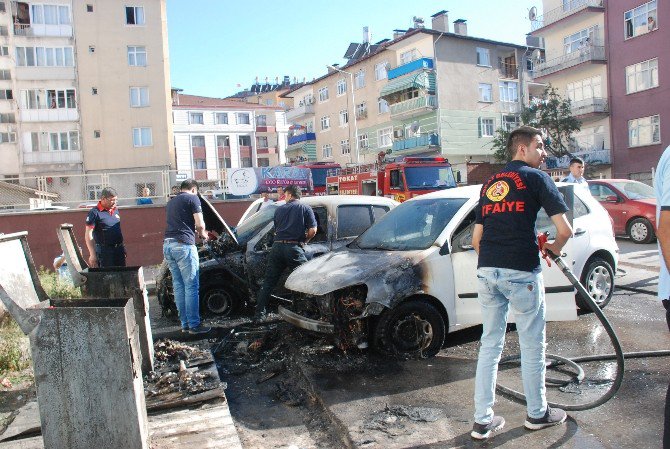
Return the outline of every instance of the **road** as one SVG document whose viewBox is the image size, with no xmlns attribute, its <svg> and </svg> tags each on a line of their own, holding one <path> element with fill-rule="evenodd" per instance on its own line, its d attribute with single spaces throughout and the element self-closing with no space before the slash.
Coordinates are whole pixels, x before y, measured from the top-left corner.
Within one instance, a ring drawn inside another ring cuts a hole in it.
<svg viewBox="0 0 670 449">
<path fill-rule="evenodd" d="M 446 347 L 433 359 L 396 361 L 381 358 L 369 352 L 335 354 L 321 341 L 291 340 L 294 352 L 303 356 L 279 358 L 281 367 L 226 376 L 231 411 L 244 447 L 316 448 L 349 447 L 390 449 L 395 448 L 499 447 L 504 448 L 660 448 L 664 401 L 670 375 L 668 358 L 627 359 L 623 386 L 614 398 L 596 409 L 571 413 L 566 425 L 534 432 L 524 430 L 525 407 L 499 394 L 494 411 L 508 420 L 504 430 L 487 443 L 474 442 L 469 435 L 472 425 L 474 378 L 480 327 L 450 334 Z M 670 339 L 661 307 L 654 295 L 658 273 L 658 252 L 655 244 L 638 245 L 619 239 L 621 258 L 614 297 L 605 310 L 626 352 L 670 349 Z M 608 336 L 593 314 L 583 314 L 578 321 L 547 324 L 547 352 L 569 357 L 613 352 Z M 593 400 L 606 392 L 617 369 L 615 362 L 585 363 L 586 381 L 562 390 L 550 387 L 547 394 L 550 401 L 573 404 Z M 502 384 L 520 390 L 520 369 L 509 368 L 500 371 L 499 380 Z M 508 336 L 504 355 L 517 354 L 519 350 L 516 332 L 510 331 Z"/>
</svg>

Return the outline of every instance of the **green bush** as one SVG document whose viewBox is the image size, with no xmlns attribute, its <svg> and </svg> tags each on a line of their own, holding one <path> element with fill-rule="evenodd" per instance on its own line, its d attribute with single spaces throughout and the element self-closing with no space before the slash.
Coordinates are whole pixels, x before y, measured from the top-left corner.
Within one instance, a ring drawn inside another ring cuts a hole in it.
<svg viewBox="0 0 670 449">
<path fill-rule="evenodd" d="M 0 329 L 0 376 L 12 371 L 19 371 L 27 368 L 30 364 L 30 355 L 28 349 L 28 339 L 22 332 L 14 320 L 10 319 L 5 320 Z"/>
<path fill-rule="evenodd" d="M 60 299 L 70 299 L 81 298 L 81 291 L 79 287 L 74 287 L 72 283 L 67 280 L 62 279 L 56 272 L 50 271 L 41 266 L 38 275 L 42 286 L 49 297 L 49 298 Z"/>
</svg>

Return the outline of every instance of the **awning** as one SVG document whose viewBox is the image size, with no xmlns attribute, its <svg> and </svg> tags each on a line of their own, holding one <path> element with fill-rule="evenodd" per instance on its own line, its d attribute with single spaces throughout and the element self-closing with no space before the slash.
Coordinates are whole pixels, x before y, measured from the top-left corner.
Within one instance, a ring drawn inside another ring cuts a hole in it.
<svg viewBox="0 0 670 449">
<path fill-rule="evenodd" d="M 418 89 L 422 89 L 426 90 L 430 93 L 435 93 L 435 75 L 434 71 L 421 71 L 421 72 L 392 80 L 381 89 L 380 93 L 380 97 L 388 96 L 388 95 L 405 90 Z"/>
</svg>

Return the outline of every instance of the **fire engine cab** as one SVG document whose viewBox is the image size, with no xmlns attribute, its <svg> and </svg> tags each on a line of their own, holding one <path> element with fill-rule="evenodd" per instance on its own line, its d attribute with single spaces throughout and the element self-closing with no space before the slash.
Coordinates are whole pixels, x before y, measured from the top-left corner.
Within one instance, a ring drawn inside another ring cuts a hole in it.
<svg viewBox="0 0 670 449">
<path fill-rule="evenodd" d="M 452 169 L 447 159 L 440 157 L 406 157 L 401 161 L 357 166 L 338 169 L 336 173 L 326 178 L 327 194 L 384 196 L 401 202 L 419 195 L 456 186 Z"/>
</svg>

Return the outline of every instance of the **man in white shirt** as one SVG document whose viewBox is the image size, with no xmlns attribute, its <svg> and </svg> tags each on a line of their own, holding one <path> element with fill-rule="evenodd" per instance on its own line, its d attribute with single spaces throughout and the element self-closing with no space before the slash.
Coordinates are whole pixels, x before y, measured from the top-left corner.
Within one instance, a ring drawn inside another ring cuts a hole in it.
<svg viewBox="0 0 670 449">
<path fill-rule="evenodd" d="M 584 175 L 585 165 L 584 160 L 578 157 L 575 157 L 571 159 L 569 167 L 570 173 L 561 181 L 583 185 L 584 187 L 588 186 L 587 182 L 583 175 Z"/>
</svg>

